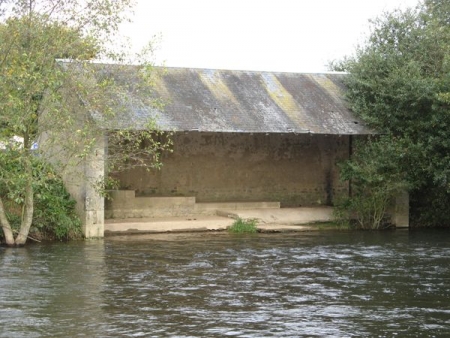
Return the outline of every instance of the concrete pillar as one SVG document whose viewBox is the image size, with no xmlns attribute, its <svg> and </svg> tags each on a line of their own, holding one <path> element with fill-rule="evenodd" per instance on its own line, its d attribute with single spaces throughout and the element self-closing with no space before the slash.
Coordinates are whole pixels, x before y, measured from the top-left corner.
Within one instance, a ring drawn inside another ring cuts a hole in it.
<svg viewBox="0 0 450 338">
<path fill-rule="evenodd" d="M 404 191 L 399 193 L 395 199 L 393 208 L 392 217 L 392 223 L 398 228 L 402 228 L 409 227 L 409 196 L 408 192 Z"/>
<path fill-rule="evenodd" d="M 82 219 L 83 224 L 82 229 L 83 233 L 86 238 L 100 238 L 104 236 L 104 198 L 98 193 L 93 185 L 96 182 L 103 179 L 105 174 L 105 147 L 106 143 L 105 136 L 101 136 L 98 140 L 92 150 L 90 155 L 86 158 L 84 167 L 85 171 L 84 188 L 84 205 Z"/>
</svg>

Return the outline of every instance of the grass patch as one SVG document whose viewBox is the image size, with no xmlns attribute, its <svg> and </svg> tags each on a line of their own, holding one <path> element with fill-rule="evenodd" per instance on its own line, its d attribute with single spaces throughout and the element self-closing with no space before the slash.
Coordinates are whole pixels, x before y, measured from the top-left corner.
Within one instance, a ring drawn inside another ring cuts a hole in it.
<svg viewBox="0 0 450 338">
<path fill-rule="evenodd" d="M 256 233 L 257 231 L 257 221 L 254 219 L 249 219 L 243 220 L 245 219 L 238 218 L 229 228 L 228 226 L 228 231 L 232 233 Z"/>
</svg>

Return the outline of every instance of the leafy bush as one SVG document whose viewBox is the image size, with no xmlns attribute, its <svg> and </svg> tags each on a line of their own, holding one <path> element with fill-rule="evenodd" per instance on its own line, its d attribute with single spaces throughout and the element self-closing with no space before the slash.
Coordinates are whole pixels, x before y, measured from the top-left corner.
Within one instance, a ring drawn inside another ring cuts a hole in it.
<svg viewBox="0 0 450 338">
<path fill-rule="evenodd" d="M 249 219 L 245 220 L 240 218 L 238 218 L 228 229 L 229 232 L 234 233 L 256 233 L 257 231 L 257 226 L 256 228 L 257 223 L 255 219 Z"/>
<path fill-rule="evenodd" d="M 75 213 L 75 202 L 70 196 L 63 184 L 62 180 L 47 163 L 36 157 L 33 158 L 34 192 L 34 213 L 32 227 L 30 231 L 33 237 L 37 237 L 43 239 L 48 239 L 67 240 L 81 237 L 81 222 Z M 24 199 L 23 190 L 23 181 L 19 180 L 8 180 L 8 177 L 16 176 L 20 169 L 21 162 L 12 163 L 3 165 L 2 176 L 0 182 L 0 193 L 5 202 L 5 206 L 8 218 L 14 231 L 18 231 L 22 218 Z"/>
<path fill-rule="evenodd" d="M 389 226 L 386 213 L 389 203 L 403 190 L 408 189 L 408 185 L 405 179 L 405 174 L 397 171 L 401 157 L 397 155 L 402 153 L 401 145 L 388 137 L 383 136 L 363 141 L 356 143 L 355 150 L 352 159 L 345 162 L 340 165 L 341 173 L 341 179 L 350 182 L 351 188 L 351 195 L 335 203 L 335 217 L 338 224 L 344 225 L 354 225 L 358 228 L 363 229 L 381 229 Z"/>
<path fill-rule="evenodd" d="M 37 187 L 35 195 L 35 207 L 32 230 L 36 230 L 49 238 L 53 237 L 59 240 L 69 240 L 81 237 L 81 222 L 75 213 L 75 202 L 71 197 L 65 188 L 62 181 L 59 177 L 50 175 L 47 180 Z"/>
<path fill-rule="evenodd" d="M 419 190 L 412 192 L 410 201 L 411 205 L 411 227 L 450 227 L 450 214 L 448 211 L 450 204 L 450 192 L 439 189 L 431 181 L 428 186 Z"/>
<path fill-rule="evenodd" d="M 411 223 L 423 226 L 449 226 L 448 205 L 450 198 L 450 59 L 450 27 L 449 22 L 450 0 L 426 0 L 414 9 L 387 11 L 380 17 L 372 20 L 371 33 L 367 40 L 357 48 L 353 56 L 346 57 L 332 68 L 350 73 L 344 79 L 347 88 L 346 94 L 350 107 L 367 125 L 390 138 L 400 151 L 394 152 L 387 149 L 393 163 L 398 167 L 391 179 L 381 171 L 388 184 L 384 187 L 391 191 L 390 183 L 395 183 L 401 172 L 408 183 L 411 194 Z M 381 185 L 376 186 L 369 182 L 369 189 L 374 195 L 362 197 L 369 198 L 384 200 L 383 194 L 391 193 L 373 189 L 381 189 Z M 368 158 L 369 163 L 385 157 L 381 148 L 379 154 L 372 159 Z"/>
</svg>

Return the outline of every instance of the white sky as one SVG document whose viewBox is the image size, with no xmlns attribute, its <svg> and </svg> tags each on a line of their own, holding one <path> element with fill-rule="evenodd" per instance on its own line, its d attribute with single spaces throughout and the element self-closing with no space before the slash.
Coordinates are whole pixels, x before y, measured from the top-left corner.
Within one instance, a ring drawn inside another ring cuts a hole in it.
<svg viewBox="0 0 450 338">
<path fill-rule="evenodd" d="M 137 0 L 138 4 L 135 10 L 134 23 L 123 27 L 122 32 L 131 38 L 136 50 L 155 35 L 161 34 L 160 46 L 155 56 L 158 64 L 163 63 L 170 67 L 187 67 L 220 69 L 301 72 L 326 72 L 326 64 L 331 60 L 352 54 L 357 44 L 362 41 L 369 30 L 368 20 L 377 16 L 385 10 L 389 11 L 399 7 L 415 6 L 419 0 Z"/>
</svg>

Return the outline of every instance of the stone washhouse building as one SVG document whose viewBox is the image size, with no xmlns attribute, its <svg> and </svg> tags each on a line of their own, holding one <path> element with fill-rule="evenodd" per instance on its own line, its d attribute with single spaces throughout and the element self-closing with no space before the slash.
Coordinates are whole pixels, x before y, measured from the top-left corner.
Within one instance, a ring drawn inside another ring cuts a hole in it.
<svg viewBox="0 0 450 338">
<path fill-rule="evenodd" d="M 108 130 L 144 128 L 141 122 L 152 116 L 162 130 L 173 131 L 173 152 L 162 154 L 163 168 L 149 172 L 139 168 L 119 173 L 120 189 L 112 192 L 112 200 L 105 201 L 86 183 L 66 180 L 67 187 L 77 201 L 78 210 L 83 219 L 85 237 L 103 237 L 105 219 L 116 218 L 125 219 L 205 215 L 216 213 L 220 209 L 271 207 L 276 208 L 295 208 L 311 206 L 332 206 L 337 197 L 349 194 L 349 184 L 339 180 L 337 164 L 351 156 L 353 139 L 372 133 L 349 109 L 343 97 L 345 89 L 342 80 L 347 75 L 340 73 L 311 74 L 175 68 L 168 68 L 155 80 L 154 95 L 166 103 L 163 109 L 147 107 L 135 86 L 123 86 L 127 98 L 127 110 L 118 115 L 114 126 L 104 126 L 104 135 L 83 167 L 86 175 L 92 177 L 104 175 L 104 156 L 108 149 Z M 140 81 L 133 75 L 137 70 L 130 65 L 125 72 L 110 65 L 105 68 L 116 81 Z M 407 216 L 396 220 L 403 226 L 407 225 Z"/>
</svg>

